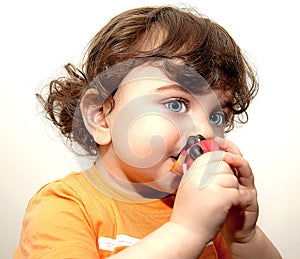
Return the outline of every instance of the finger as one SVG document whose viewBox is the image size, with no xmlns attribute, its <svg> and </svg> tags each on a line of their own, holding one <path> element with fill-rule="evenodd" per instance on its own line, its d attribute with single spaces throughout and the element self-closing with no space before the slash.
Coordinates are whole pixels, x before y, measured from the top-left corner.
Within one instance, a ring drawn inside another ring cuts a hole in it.
<svg viewBox="0 0 300 259">
<path fill-rule="evenodd" d="M 242 156 L 227 152 L 224 156 L 224 161 L 229 164 L 233 169 L 234 167 L 236 171 L 237 169 L 238 174 L 237 176 L 240 184 L 244 186 L 250 187 L 254 187 L 254 178 L 251 167 L 250 166 L 247 160 L 242 157 Z"/>
<path fill-rule="evenodd" d="M 237 177 L 236 177 L 232 174 L 225 174 L 220 173 L 222 174 L 217 174 L 216 177 L 215 181 L 216 183 L 217 184 L 223 188 L 230 188 L 238 190 L 240 186 L 239 182 L 238 181 Z"/>
<path fill-rule="evenodd" d="M 216 137 L 215 140 L 219 146 L 225 150 L 226 152 L 230 152 L 242 156 L 241 152 L 237 146 L 232 142 L 223 138 L 220 137 Z"/>
<path fill-rule="evenodd" d="M 224 163 L 223 158 L 226 152 L 222 151 L 212 151 L 214 152 L 209 152 L 202 155 L 196 159 L 188 170 L 183 176 L 182 180 L 181 181 L 181 185 L 186 182 L 192 177 L 195 177 L 200 178 L 198 181 L 201 188 L 207 186 L 211 181 L 220 168 L 220 164 Z"/>
<path fill-rule="evenodd" d="M 195 172 L 198 178 L 197 182 L 199 182 L 199 188 L 204 188 L 212 182 L 217 176 L 218 180 L 223 179 L 223 178 L 228 180 L 223 183 L 221 181 L 220 183 L 221 187 L 224 183 L 225 184 L 224 187 L 229 185 L 233 188 L 238 188 L 238 179 L 233 175 L 232 168 L 224 161 L 222 160 L 212 161 L 208 162 L 210 163 L 202 164 L 200 159 L 194 163 L 191 168 L 190 172 Z M 223 153 L 222 153 L 222 159 L 223 157 Z M 227 181 L 230 180 L 229 182 Z"/>
<path fill-rule="evenodd" d="M 203 154 L 194 160 L 190 167 L 190 170 L 188 171 L 193 171 L 193 168 L 198 167 L 205 167 L 210 164 L 213 163 L 219 163 L 223 161 L 223 158 L 226 152 L 218 150 L 216 151 L 208 152 Z"/>
</svg>

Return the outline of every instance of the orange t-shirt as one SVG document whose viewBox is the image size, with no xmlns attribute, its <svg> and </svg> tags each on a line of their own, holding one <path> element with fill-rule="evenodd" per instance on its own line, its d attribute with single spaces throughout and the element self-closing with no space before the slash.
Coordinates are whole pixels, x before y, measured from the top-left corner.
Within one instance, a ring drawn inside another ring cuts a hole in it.
<svg viewBox="0 0 300 259">
<path fill-rule="evenodd" d="M 132 201 L 122 194 L 112 189 L 100 176 L 95 166 L 81 173 L 73 173 L 61 180 L 53 182 L 42 187 L 39 191 L 31 200 L 26 211 L 19 245 L 13 258 L 106 258 L 135 243 L 168 221 L 173 209 L 162 200 L 150 200 L 143 202 Z M 214 242 L 207 246 L 202 253 L 201 258 L 230 258 L 223 239 L 219 234 Z"/>
</svg>

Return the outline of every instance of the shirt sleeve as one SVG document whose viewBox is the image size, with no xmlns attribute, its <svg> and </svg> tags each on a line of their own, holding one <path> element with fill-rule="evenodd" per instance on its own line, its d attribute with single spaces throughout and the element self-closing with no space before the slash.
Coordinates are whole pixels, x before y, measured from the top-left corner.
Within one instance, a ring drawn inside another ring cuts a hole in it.
<svg viewBox="0 0 300 259">
<path fill-rule="evenodd" d="M 99 258 L 97 246 L 96 235 L 94 232 L 92 224 L 85 209 L 84 204 L 74 190 L 62 182 L 54 182 L 42 188 L 31 200 L 28 205 L 24 218 L 20 241 L 20 243 L 15 253 L 14 258 L 54 258 L 58 259 L 63 258 Z"/>
</svg>

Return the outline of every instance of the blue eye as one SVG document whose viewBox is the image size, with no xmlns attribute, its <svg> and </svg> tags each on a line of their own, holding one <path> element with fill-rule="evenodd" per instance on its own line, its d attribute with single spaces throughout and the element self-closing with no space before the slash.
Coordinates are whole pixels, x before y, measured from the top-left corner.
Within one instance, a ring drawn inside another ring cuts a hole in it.
<svg viewBox="0 0 300 259">
<path fill-rule="evenodd" d="M 170 110 L 177 113 L 182 113 L 186 112 L 188 107 L 187 106 L 187 102 L 184 100 L 180 98 L 178 99 L 171 100 L 166 103 L 165 104 L 166 107 Z"/>
<path fill-rule="evenodd" d="M 211 123 L 218 126 L 220 125 L 224 125 L 225 127 L 226 123 L 226 116 L 223 111 L 217 111 L 210 114 L 209 119 L 210 123 Z"/>
</svg>

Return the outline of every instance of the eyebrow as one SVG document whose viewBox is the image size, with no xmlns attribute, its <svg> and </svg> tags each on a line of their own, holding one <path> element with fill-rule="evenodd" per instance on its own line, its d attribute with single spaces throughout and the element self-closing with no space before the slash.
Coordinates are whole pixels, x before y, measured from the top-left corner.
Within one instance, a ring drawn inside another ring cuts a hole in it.
<svg viewBox="0 0 300 259">
<path fill-rule="evenodd" d="M 157 89 L 156 88 L 156 92 L 160 92 L 164 91 L 173 90 L 184 92 L 188 94 L 191 94 L 191 92 L 186 89 L 178 84 L 170 84 L 172 85 L 167 85 L 160 87 Z"/>
</svg>

